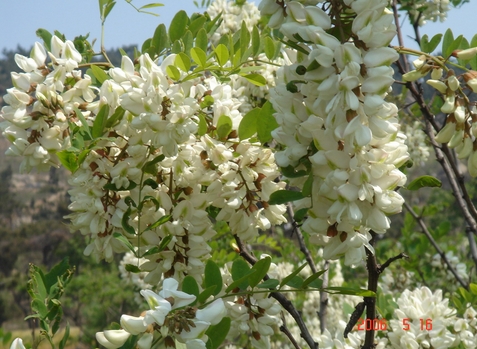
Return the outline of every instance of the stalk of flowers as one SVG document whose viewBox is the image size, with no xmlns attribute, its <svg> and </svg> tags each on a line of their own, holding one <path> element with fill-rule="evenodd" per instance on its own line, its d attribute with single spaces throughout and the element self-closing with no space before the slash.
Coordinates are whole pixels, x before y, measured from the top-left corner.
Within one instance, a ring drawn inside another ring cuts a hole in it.
<svg viewBox="0 0 477 349">
<path fill-rule="evenodd" d="M 247 334 L 254 349 L 270 349 L 270 336 L 274 334 L 279 320 L 278 315 L 282 309 L 280 305 L 274 298 L 268 297 L 269 293 L 257 293 L 253 291 L 263 291 L 263 289 L 247 287 L 247 291 L 251 293 L 244 295 L 238 295 L 232 298 L 229 297 L 225 298 L 225 305 L 227 309 L 227 313 L 231 320 L 230 330 L 227 336 L 228 340 L 234 344 L 235 338 L 242 334 Z M 228 263 L 221 271 L 223 280 L 225 285 L 230 285 L 233 281 L 230 269 L 232 263 Z M 271 263 L 270 271 L 277 270 L 277 265 Z M 231 294 L 237 293 L 238 290 L 233 290 Z M 267 257 L 262 255 L 261 258 Z M 277 276 L 272 274 L 272 277 Z"/>
<path fill-rule="evenodd" d="M 113 233 L 120 233 L 136 248 L 139 255 L 160 245 L 167 238 L 171 238 L 161 251 L 147 255 L 148 262 L 141 265 L 148 274 L 146 282 L 153 284 L 159 282 L 163 275 L 180 279 L 185 275 L 194 275 L 199 282 L 202 277 L 205 259 L 209 257 L 210 248 L 207 242 L 215 233 L 207 211 L 210 205 L 217 205 L 221 219 L 230 223 L 233 231 L 245 240 L 253 239 L 259 229 L 266 229 L 272 224 L 283 222 L 284 207 L 266 204 L 270 194 L 285 184 L 273 182 L 278 175 L 272 152 L 246 140 L 240 143 L 236 135 L 242 116 L 239 110 L 240 102 L 232 97 L 230 86 L 221 84 L 214 78 L 201 78 L 179 83 L 173 82 L 167 75 L 166 68 L 174 63 L 175 55 L 169 55 L 159 67 L 147 54 L 139 57 L 136 65 L 128 58 L 124 56 L 121 66 L 109 70 L 109 78 L 98 88 L 92 87 L 90 77 L 74 69 L 82 58 L 71 43 L 62 43 L 55 36 L 51 42 L 55 52 L 50 54 L 54 64 L 52 72 L 45 66 L 46 52 L 40 44 L 36 44 L 31 58 L 17 57 L 18 64 L 28 73 L 13 81 L 22 89 L 12 88 L 5 100 L 11 104 L 3 109 L 5 133 L 12 143 L 11 153 L 25 156 L 24 168 L 28 170 L 34 165 L 43 168 L 50 162 L 58 163 L 55 152 L 69 148 L 71 144 L 82 147 L 85 140 L 78 133 L 71 141 L 68 122 L 81 127 L 93 125 L 99 112 L 109 105 L 108 118 L 114 119 L 79 157 L 79 165 L 70 178 L 71 213 L 68 217 L 72 222 L 72 228 L 92 238 L 84 253 L 112 261 L 113 254 L 127 250 L 123 244 L 113 237 Z M 226 137 L 220 136 L 216 130 L 221 117 L 229 119 L 232 125 Z M 199 134 L 200 115 L 207 121 L 207 132 Z M 206 96 L 214 100 L 212 104 L 201 105 Z M 24 152 L 25 148 L 40 149 L 38 153 Z M 28 108 L 32 104 L 34 109 L 30 114 Z M 29 88 L 25 82 L 32 81 Z"/>
<path fill-rule="evenodd" d="M 21 55 L 15 55 L 15 60 L 18 66 L 22 69 L 24 73 L 11 73 L 14 87 L 7 90 L 4 100 L 7 105 L 2 108 L 2 117 L 5 121 L 0 126 L 7 139 L 12 143 L 5 154 L 23 157 L 20 167 L 20 172 L 30 172 L 34 167 L 42 171 L 54 166 L 58 167 L 60 163 L 56 153 L 71 146 L 68 130 L 68 121 L 79 122 L 68 117 L 74 106 L 78 106 L 78 100 L 85 101 L 91 101 L 94 97 L 94 91 L 91 87 L 91 81 L 87 78 L 82 78 L 81 71 L 75 70 L 82 58 L 71 41 L 64 42 L 54 35 L 51 42 L 51 52 L 47 52 L 41 44 L 35 43 L 29 58 Z M 71 90 L 80 92 L 80 97 L 73 98 Z M 47 67 L 46 60 L 48 55 L 53 63 Z"/>
<path fill-rule="evenodd" d="M 398 56 L 396 52 L 386 46 L 395 34 L 392 14 L 386 8 L 388 2 L 384 0 L 367 1 L 345 1 L 339 4 L 346 7 L 350 15 L 351 35 L 335 37 L 326 31 L 332 28 L 333 8 L 336 4 L 331 4 L 328 14 L 317 7 L 306 6 L 296 1 L 286 1 L 280 6 L 286 15 L 280 30 L 292 41 L 305 42 L 301 46 L 308 54 L 298 54 L 296 63 L 284 67 L 278 72 L 276 88 L 271 91 L 271 100 L 276 111 L 275 117 L 280 127 L 273 132 L 274 139 L 287 147 L 276 154 L 277 164 L 281 167 L 303 165 L 303 158 L 308 158 L 313 180 L 311 199 L 307 199 L 310 208 L 303 229 L 312 235 L 311 241 L 324 246 L 324 259 L 334 259 L 344 256 L 346 265 L 357 265 L 365 256 L 365 246 L 373 252 L 369 243 L 371 230 L 377 233 L 384 233 L 390 226 L 388 215 L 400 212 L 403 199 L 394 189 L 405 184 L 406 176 L 397 169 L 408 160 L 407 148 L 404 143 L 405 137 L 399 130 L 396 106 L 384 100 L 393 82 L 393 69 L 389 66 Z M 263 15 L 270 4 L 266 1 L 261 4 Z"/>
<path fill-rule="evenodd" d="M 395 314 L 398 319 L 392 319 L 389 324 L 390 330 L 387 334 L 391 345 L 394 347 L 410 347 L 414 348 L 423 347 L 430 347 L 443 349 L 453 347 L 456 343 L 457 337 L 453 330 L 453 326 L 457 319 L 455 315 L 455 310 L 448 306 L 449 299 L 443 299 L 441 289 L 433 293 L 426 287 L 422 287 L 412 291 L 406 289 L 396 301 L 399 307 L 396 311 Z M 431 326 L 424 327 L 421 323 L 424 319 L 425 322 L 428 318 L 432 322 Z M 407 323 L 409 326 L 402 326 Z M 402 322 L 407 318 L 407 322 Z"/>
<path fill-rule="evenodd" d="M 152 347 L 153 342 L 162 341 L 165 347 L 176 348 L 176 342 L 185 344 L 187 349 L 205 348 L 208 338 L 205 333 L 209 326 L 218 324 L 227 313 L 222 299 L 217 299 L 201 309 L 189 305 L 196 300 L 195 296 L 178 290 L 178 283 L 176 279 L 168 278 L 163 281 L 162 290 L 158 293 L 148 290 L 142 290 L 141 294 L 146 300 L 150 308 L 139 316 L 122 315 L 120 322 L 122 329 L 116 330 L 108 330 L 96 333 L 96 339 L 103 346 L 109 349 L 120 348 L 128 339 L 132 335 L 140 336 L 137 343 L 139 349 L 148 349 Z"/>
<path fill-rule="evenodd" d="M 260 13 L 257 7 L 254 3 L 245 1 L 238 3 L 237 1 L 223 0 L 214 0 L 209 6 L 206 11 L 212 19 L 220 15 L 222 20 L 220 24 L 213 34 L 210 39 L 211 44 L 216 47 L 222 36 L 237 32 L 241 27 L 243 21 L 250 33 L 254 26 L 258 24 L 260 20 Z"/>
</svg>

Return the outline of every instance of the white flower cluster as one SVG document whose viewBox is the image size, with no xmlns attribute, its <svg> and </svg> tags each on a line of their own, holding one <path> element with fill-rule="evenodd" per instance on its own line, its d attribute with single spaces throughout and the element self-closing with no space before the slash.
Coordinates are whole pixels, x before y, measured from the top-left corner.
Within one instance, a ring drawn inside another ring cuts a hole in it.
<svg viewBox="0 0 477 349">
<path fill-rule="evenodd" d="M 204 77 L 175 84 L 167 75 L 167 67 L 174 64 L 176 55 L 169 55 L 159 66 L 146 54 L 139 57 L 136 64 L 125 55 L 120 66 L 108 70 L 109 77 L 98 87 L 93 86 L 92 78 L 75 69 L 82 58 L 71 42 L 62 43 L 56 36 L 52 38 L 52 69 L 46 65 L 46 50 L 36 43 L 30 58 L 17 55 L 16 60 L 25 73 L 12 76 L 16 87 L 9 90 L 5 100 L 9 105 L 2 109 L 4 133 L 12 143 L 8 153 L 23 156 L 22 169 L 27 171 L 35 167 L 42 169 L 59 164 L 57 153 L 64 157 L 73 157 L 80 162 L 70 179 L 71 215 L 72 228 L 92 238 L 84 253 L 111 261 L 115 252 L 126 252 L 126 246 L 112 235 L 119 232 L 135 247 L 141 256 L 148 250 L 147 262 L 141 264 L 141 270 L 148 272 L 144 282 L 155 285 L 164 277 L 174 277 L 180 281 L 187 273 L 199 281 L 203 278 L 204 262 L 209 256 L 208 242 L 215 234 L 209 215 L 211 209 L 216 211 L 215 219 L 227 222 L 234 234 L 247 241 L 257 236 L 257 231 L 285 221 L 283 205 L 269 205 L 267 201 L 273 192 L 284 187 L 284 182 L 274 182 L 279 174 L 272 151 L 256 143 L 238 139 L 237 132 L 242 116 L 239 100 L 233 97 L 231 86 L 219 83 L 214 77 Z M 95 128 L 96 116 L 109 107 L 106 125 L 90 146 L 85 146 Z M 219 122 L 230 128 L 225 135 L 218 130 Z M 68 151 L 86 148 L 79 156 Z M 158 250 L 165 238 L 171 240 Z M 204 129 L 198 130 L 202 121 Z"/>
<path fill-rule="evenodd" d="M 394 80 L 390 64 L 398 58 L 398 53 L 387 46 L 396 33 L 392 13 L 387 9 L 388 1 L 384 0 L 362 1 L 343 1 L 349 8 L 349 18 L 354 18 L 351 24 L 352 32 L 349 37 L 336 38 L 325 31 L 332 27 L 332 16 L 315 6 L 297 1 L 279 2 L 264 0 L 259 7 L 264 15 L 272 15 L 269 26 L 279 28 L 289 40 L 307 43 L 299 44 L 308 54 L 298 54 L 292 59 L 295 63 L 284 67 L 278 71 L 277 86 L 272 90 L 270 99 L 276 111 L 275 117 L 280 127 L 271 134 L 286 148 L 275 155 L 278 165 L 284 167 L 291 166 L 304 170 L 307 160 L 313 176 L 311 195 L 308 205 L 308 217 L 302 228 L 312 236 L 310 241 L 324 246 L 324 259 L 334 259 L 344 256 L 346 265 L 357 265 L 365 256 L 365 246 L 373 252 L 369 243 L 371 230 L 381 235 L 391 226 L 387 215 L 399 213 L 404 199 L 393 189 L 404 184 L 407 177 L 397 169 L 406 162 L 408 157 L 404 134 L 399 131 L 396 106 L 384 100 Z M 275 16 L 284 18 L 275 21 Z"/>
<path fill-rule="evenodd" d="M 32 49 L 30 57 L 15 55 L 16 64 L 25 72 L 11 74 L 14 87 L 7 90 L 4 100 L 7 105 L 2 108 L 2 117 L 5 121 L 0 124 L 6 138 L 12 143 L 5 154 L 23 157 L 19 172 L 28 172 L 35 168 L 41 171 L 47 170 L 51 166 L 59 166 L 60 162 L 55 153 L 71 146 L 68 131 L 67 115 L 73 112 L 73 101 L 76 97 L 75 90 L 83 96 L 85 102 L 91 102 L 95 95 L 90 87 L 91 79 L 81 79 L 81 70 L 75 70 L 82 58 L 71 41 L 63 42 L 54 35 L 51 42 L 51 52 L 47 52 L 41 44 L 36 43 Z M 51 69 L 47 68 L 46 61 L 48 55 L 53 63 Z M 65 82 L 68 78 L 72 87 L 71 91 L 65 88 Z"/>
<path fill-rule="evenodd" d="M 232 319 L 230 330 L 227 337 L 233 343 L 235 338 L 244 333 L 249 335 L 250 341 L 253 348 L 262 349 L 270 349 L 270 336 L 275 333 L 275 328 L 279 321 L 278 315 L 282 309 L 279 303 L 273 298 L 269 298 L 267 293 L 262 289 L 256 288 L 252 289 L 248 287 L 249 291 L 262 291 L 262 293 L 255 293 L 247 295 L 236 296 L 231 300 L 227 300 L 225 304 L 228 316 Z M 230 271 L 231 265 L 229 262 L 222 271 L 222 275 L 225 285 L 230 285 L 233 281 Z M 272 263 L 270 270 L 277 270 L 277 266 Z M 262 259 L 267 255 L 261 255 Z M 272 277 L 277 276 L 272 274 Z"/>
<path fill-rule="evenodd" d="M 411 17 L 411 21 L 416 22 L 421 26 L 425 25 L 427 21 L 431 21 L 435 22 L 438 20 L 443 23 L 447 17 L 447 13 L 450 9 L 450 0 L 408 0 L 401 3 L 402 6 L 406 6 L 410 9 L 408 11 Z"/>
<path fill-rule="evenodd" d="M 185 344 L 187 349 L 193 349 L 206 348 L 207 337 L 205 333 L 209 326 L 218 324 L 227 313 L 222 299 L 217 299 L 202 309 L 193 308 L 189 306 L 197 297 L 177 290 L 178 282 L 172 278 L 164 279 L 162 290 L 157 294 L 149 290 L 144 290 L 140 293 L 146 300 L 150 308 L 138 317 L 122 315 L 120 323 L 123 329 L 117 330 L 110 330 L 96 333 L 96 339 L 100 344 L 109 349 L 115 349 L 121 347 L 131 335 L 142 335 L 136 344 L 141 349 L 148 349 L 152 347 L 154 336 L 157 332 L 164 340 L 166 347 L 175 347 L 175 341 Z"/>
<path fill-rule="evenodd" d="M 390 328 L 387 336 L 393 348 L 431 348 L 441 349 L 453 347 L 457 337 L 451 330 L 456 320 L 455 311 L 448 306 L 448 299 L 443 299 L 441 289 L 433 293 L 426 287 L 422 287 L 411 291 L 406 289 L 396 301 L 399 307 L 395 312 L 397 318 L 390 321 Z"/>
<path fill-rule="evenodd" d="M 411 124 L 406 124 L 404 128 L 404 132 L 406 136 L 406 140 L 405 144 L 408 146 L 410 158 L 412 159 L 413 163 L 417 165 L 422 166 L 426 163 L 429 158 L 430 154 L 430 149 L 427 143 L 426 144 L 427 137 L 422 129 L 422 125 L 420 121 L 415 121 Z"/>
<path fill-rule="evenodd" d="M 222 36 L 237 32 L 241 27 L 243 22 L 244 22 L 248 30 L 252 31 L 253 27 L 258 24 L 260 17 L 260 13 L 257 7 L 254 3 L 245 1 L 243 4 L 239 4 L 234 0 L 215 0 L 209 6 L 206 11 L 212 19 L 221 14 L 221 18 L 222 22 L 210 39 L 211 43 L 216 47 Z"/>
<path fill-rule="evenodd" d="M 460 262 L 458 256 L 454 255 L 453 251 L 448 251 L 446 254 L 446 258 L 450 263 L 457 273 L 459 277 L 463 280 L 468 280 L 469 277 L 467 273 L 467 268 L 465 264 Z M 432 258 L 431 266 L 438 270 L 445 270 L 446 276 L 449 281 L 456 279 L 453 274 L 448 270 L 447 266 L 444 262 L 439 254 L 435 254 Z"/>
</svg>

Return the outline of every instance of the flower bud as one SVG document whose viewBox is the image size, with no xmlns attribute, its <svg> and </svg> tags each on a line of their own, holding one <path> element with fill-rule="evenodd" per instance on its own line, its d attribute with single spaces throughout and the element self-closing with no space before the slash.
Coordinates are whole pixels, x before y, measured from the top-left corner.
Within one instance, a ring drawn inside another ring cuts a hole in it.
<svg viewBox="0 0 477 349">
<path fill-rule="evenodd" d="M 441 129 L 437 135 L 436 134 L 435 140 L 440 143 L 448 143 L 454 134 L 456 129 L 456 124 L 453 122 L 447 122 L 445 126 Z"/>
<path fill-rule="evenodd" d="M 465 137 L 463 142 L 458 146 L 457 146 L 455 150 L 456 150 L 457 156 L 459 159 L 463 159 L 467 157 L 472 153 L 473 147 L 472 139 L 469 137 Z"/>
<path fill-rule="evenodd" d="M 441 68 L 436 68 L 438 69 L 433 69 L 431 72 L 431 78 L 435 80 L 440 80 L 443 74 L 443 69 Z"/>
<path fill-rule="evenodd" d="M 458 80 L 455 75 L 450 75 L 448 78 L 447 83 L 449 87 L 452 91 L 456 91 L 459 88 L 460 84 Z"/>
<path fill-rule="evenodd" d="M 474 93 L 476 93 L 477 91 L 477 71 L 474 71 L 472 70 L 463 74 L 463 77 L 468 87 L 471 88 Z"/>
<path fill-rule="evenodd" d="M 446 94 L 447 90 L 447 85 L 443 82 L 439 80 L 431 79 L 430 79 L 425 82 L 443 94 Z"/>
<path fill-rule="evenodd" d="M 454 148 L 458 146 L 463 140 L 464 136 L 464 130 L 462 129 L 454 133 L 448 144 L 449 148 Z"/>
<path fill-rule="evenodd" d="M 452 56 L 459 58 L 459 59 L 468 60 L 472 59 L 477 53 L 477 47 L 472 47 L 474 48 L 471 48 L 463 50 L 456 50 L 452 52 Z"/>
<path fill-rule="evenodd" d="M 449 93 L 446 97 L 445 103 L 444 104 L 441 108 L 441 112 L 448 114 L 454 112 L 455 108 L 455 94 L 453 93 Z"/>
</svg>

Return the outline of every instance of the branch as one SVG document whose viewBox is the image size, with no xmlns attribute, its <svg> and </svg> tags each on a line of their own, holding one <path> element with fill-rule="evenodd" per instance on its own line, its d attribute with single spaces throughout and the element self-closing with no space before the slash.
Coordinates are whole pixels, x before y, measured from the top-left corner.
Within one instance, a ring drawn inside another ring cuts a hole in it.
<svg viewBox="0 0 477 349">
<path fill-rule="evenodd" d="M 305 324 L 300 314 L 287 297 L 282 294 L 278 292 L 270 292 L 270 296 L 274 298 L 281 304 L 284 309 L 288 311 L 290 315 L 294 318 L 301 332 L 301 337 L 304 339 L 311 349 L 318 349 L 318 343 L 314 341 Z M 236 235 L 234 235 L 235 240 L 240 251 L 239 255 L 252 265 L 254 265 L 257 261 L 257 259 L 247 251 L 245 247 L 240 238 Z M 268 280 L 270 276 L 266 275 L 263 279 Z"/>
<path fill-rule="evenodd" d="M 281 316 L 283 324 L 284 325 L 280 326 L 280 331 L 284 333 L 289 339 L 293 345 L 296 349 L 300 349 L 300 347 L 299 345 L 291 333 L 286 325 L 286 321 L 282 311 L 281 314 Z"/>
<path fill-rule="evenodd" d="M 446 264 L 448 268 L 457 280 L 465 289 L 469 290 L 469 285 L 464 281 L 459 276 L 454 268 L 450 263 L 445 254 L 440 248 L 430 233 L 425 223 L 421 217 L 417 215 L 417 214 L 410 206 L 407 202 L 404 202 L 404 206 L 421 227 L 422 231 L 436 250 Z"/>
<path fill-rule="evenodd" d="M 379 272 L 379 267 L 377 263 L 376 256 L 369 250 L 366 247 L 367 260 L 366 264 L 368 272 L 368 289 L 376 293 L 377 289 Z M 376 318 L 376 297 L 364 297 L 364 302 L 366 306 L 366 318 L 371 320 Z M 375 332 L 373 328 L 372 330 L 366 331 L 364 344 L 360 349 L 371 349 L 375 348 L 374 341 Z M 370 241 L 370 245 L 374 246 L 376 234 L 371 231 L 372 237 Z"/>
<path fill-rule="evenodd" d="M 379 269 L 379 273 L 381 273 L 393 262 L 399 259 L 410 259 L 408 258 L 410 257 L 403 253 L 400 253 L 400 254 L 394 257 L 389 258 L 384 264 L 383 263 Z"/>
<path fill-rule="evenodd" d="M 470 228 L 468 226 L 466 229 L 466 233 L 469 243 L 470 252 L 475 265 L 477 270 L 477 248 L 475 238 Z"/>
<path fill-rule="evenodd" d="M 314 275 L 317 271 L 316 266 L 309 250 L 306 245 L 300 228 L 294 223 L 294 230 L 296 233 L 301 252 L 305 255 L 306 260 L 311 269 Z M 322 334 L 326 327 L 326 319 L 328 300 L 328 295 L 325 291 L 320 291 L 320 309 L 317 313 L 320 321 L 320 330 Z M 328 287 L 329 271 L 329 262 L 325 261 L 324 269 L 327 269 L 323 276 L 323 281 L 322 288 Z M 293 208 L 290 202 L 287 205 L 287 213 L 292 220 L 294 216 Z"/>
</svg>

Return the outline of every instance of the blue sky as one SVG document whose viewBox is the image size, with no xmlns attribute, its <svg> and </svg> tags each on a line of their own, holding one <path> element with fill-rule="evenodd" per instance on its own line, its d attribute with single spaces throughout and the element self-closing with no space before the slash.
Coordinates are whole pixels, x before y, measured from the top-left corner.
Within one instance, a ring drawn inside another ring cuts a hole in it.
<svg viewBox="0 0 477 349">
<path fill-rule="evenodd" d="M 0 0 L 0 12 L 2 16 L 2 32 L 0 36 L 0 53 L 4 48 L 14 49 L 19 45 L 25 48 L 31 47 L 35 41 L 39 41 L 35 34 L 36 29 L 41 27 L 51 31 L 57 29 L 71 39 L 78 35 L 90 32 L 90 39 L 98 38 L 95 48 L 99 50 L 100 26 L 98 0 L 15 0 L 11 1 Z M 158 24 L 164 23 L 168 26 L 174 14 L 184 8 L 189 14 L 198 11 L 192 0 L 132 0 L 137 7 L 153 2 L 162 2 L 165 6 L 156 8 L 155 12 L 160 13 L 159 17 L 138 13 L 124 0 L 117 0 L 117 3 L 106 23 L 105 44 L 107 48 L 114 48 L 130 44 L 140 44 L 152 35 Z M 470 4 L 466 4 L 460 9 L 450 11 L 448 20 L 443 23 L 429 23 L 421 29 L 421 34 L 427 34 L 431 36 L 451 27 L 455 35 L 464 34 L 469 40 L 477 31 L 475 24 L 475 15 L 477 11 L 477 1 L 472 0 Z M 412 39 L 406 38 L 408 45 L 412 46 Z M 405 35 L 411 34 L 411 30 L 404 30 Z M 406 27 L 410 28 L 406 21 Z"/>
</svg>

